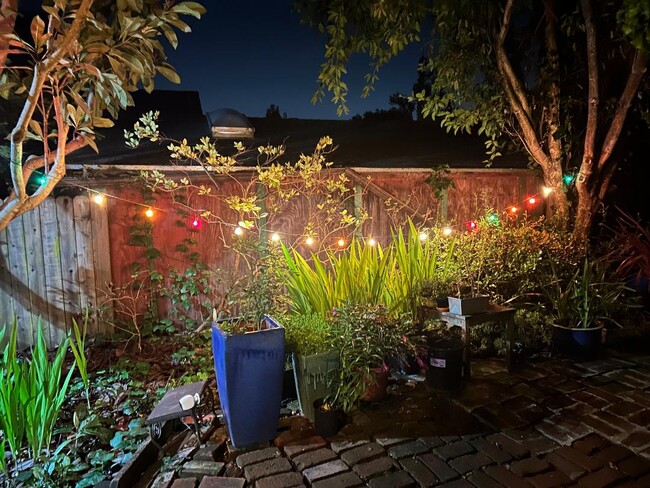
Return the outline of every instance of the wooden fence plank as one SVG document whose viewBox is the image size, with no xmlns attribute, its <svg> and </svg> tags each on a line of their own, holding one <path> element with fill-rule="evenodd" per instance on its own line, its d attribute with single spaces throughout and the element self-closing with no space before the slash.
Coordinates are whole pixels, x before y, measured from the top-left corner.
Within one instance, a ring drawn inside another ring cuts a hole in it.
<svg viewBox="0 0 650 488">
<path fill-rule="evenodd" d="M 18 327 L 18 346 L 22 348 L 32 344 L 32 318 L 30 310 L 30 293 L 27 269 L 27 260 L 24 236 L 23 217 L 22 215 L 13 219 L 7 227 L 9 258 L 12 282 L 14 309 Z"/>
<path fill-rule="evenodd" d="M 8 337 L 9 329 L 13 324 L 14 314 L 12 283 L 10 268 L 8 246 L 8 235 L 6 229 L 0 232 L 0 327 L 7 325 L 5 338 Z M 3 342 L 0 346 L 5 347 Z"/>
<path fill-rule="evenodd" d="M 60 253 L 62 273 L 63 294 L 65 303 L 65 316 L 66 332 L 70 329 L 72 322 L 72 317 L 81 312 L 81 304 L 78 275 L 77 251 L 75 233 L 73 207 L 73 202 L 70 197 L 64 196 L 56 198 L 57 217 L 59 229 L 60 243 Z"/>
<path fill-rule="evenodd" d="M 75 233 L 77 251 L 78 279 L 82 309 L 84 312 L 87 307 L 92 311 L 97 303 L 95 277 L 93 258 L 93 240 L 91 224 L 90 204 L 87 195 L 79 195 L 74 197 L 73 202 Z M 89 320 L 88 329 L 88 333 L 92 336 L 97 335 L 97 323 L 96 316 L 94 313 Z"/>
<path fill-rule="evenodd" d="M 32 318 L 33 332 L 34 341 L 36 340 L 39 324 L 48 345 L 52 345 L 49 331 L 50 327 L 49 307 L 46 294 L 45 273 L 45 269 L 43 256 L 44 252 L 41 231 L 40 210 L 38 207 L 22 215 L 25 239 L 26 267 L 30 292 L 30 310 Z"/>
<path fill-rule="evenodd" d="M 56 201 L 52 198 L 48 198 L 40 205 L 42 242 L 44 261 L 46 293 L 50 315 L 50 339 L 53 344 L 57 344 L 66 337 L 65 303 L 62 273 L 61 251 Z"/>
<path fill-rule="evenodd" d="M 93 262 L 95 273 L 95 277 L 97 306 L 101 305 L 102 299 L 108 291 L 109 285 L 112 281 L 109 228 L 107 204 L 101 205 L 90 204 L 91 227 L 91 231 L 93 242 Z M 113 332 L 113 319 L 114 319 L 112 302 L 108 302 L 107 309 L 101 313 L 107 320 L 99 320 L 98 325 L 98 333 L 109 334 Z"/>
</svg>

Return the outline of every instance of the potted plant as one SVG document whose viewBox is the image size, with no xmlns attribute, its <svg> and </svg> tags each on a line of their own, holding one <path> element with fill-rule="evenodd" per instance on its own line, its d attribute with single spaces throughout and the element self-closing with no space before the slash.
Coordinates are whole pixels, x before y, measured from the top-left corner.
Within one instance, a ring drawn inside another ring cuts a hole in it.
<svg viewBox="0 0 650 488">
<path fill-rule="evenodd" d="M 607 281 L 605 269 L 599 269 L 598 264 L 585 259 L 582 266 L 566 280 L 557 276 L 557 271 L 553 267 L 554 278 L 553 282 L 544 287 L 544 293 L 548 302 L 553 319 L 552 346 L 553 350 L 560 354 L 583 359 L 593 358 L 600 351 L 604 336 L 604 324 L 608 322 L 619 325 L 613 317 L 615 308 L 621 306 L 619 302 L 625 290 L 623 283 Z"/>
<path fill-rule="evenodd" d="M 341 353 L 341 370 L 334 398 L 346 413 L 361 399 L 368 401 L 379 401 L 385 398 L 389 372 L 386 364 L 390 359 L 403 357 L 415 351 L 414 339 L 415 324 L 405 316 L 397 317 L 390 316 L 385 306 L 349 304 L 335 310 L 332 317 L 332 329 L 336 345 Z"/>
<path fill-rule="evenodd" d="M 293 369 L 301 413 L 310 420 L 314 422 L 314 401 L 328 396 L 333 393 L 334 383 L 340 368 L 340 355 L 338 349 L 332 348 L 333 341 L 332 332 L 328 323 L 321 315 L 314 313 L 310 314 L 297 314 L 287 315 L 283 320 L 287 350 L 291 353 Z"/>
<path fill-rule="evenodd" d="M 458 390 L 461 386 L 463 362 L 464 346 L 460 327 L 450 327 L 441 320 L 433 320 L 425 323 L 424 331 L 428 346 L 427 369 L 426 379 L 430 386 L 447 390 Z"/>
<path fill-rule="evenodd" d="M 228 280 L 226 304 L 232 313 L 214 311 L 212 330 L 212 343 L 218 391 L 232 445 L 236 448 L 268 441 L 276 436 L 281 404 L 285 357 L 285 330 L 269 315 L 280 307 L 278 303 L 282 296 L 281 285 L 270 265 L 272 254 L 268 252 L 260 252 L 255 248 L 247 254 L 246 271 L 239 271 L 237 266 L 233 267 L 233 274 Z M 241 241 L 250 247 L 256 245 Z"/>
<path fill-rule="evenodd" d="M 484 274 L 483 268 L 487 251 L 487 240 L 481 233 L 481 227 L 486 224 L 482 221 L 466 234 L 464 234 L 455 249 L 454 261 L 457 267 L 458 278 L 454 285 L 454 293 L 448 296 L 449 313 L 460 315 L 470 315 L 486 312 L 489 307 L 489 297 L 482 293 L 481 285 Z"/>
</svg>

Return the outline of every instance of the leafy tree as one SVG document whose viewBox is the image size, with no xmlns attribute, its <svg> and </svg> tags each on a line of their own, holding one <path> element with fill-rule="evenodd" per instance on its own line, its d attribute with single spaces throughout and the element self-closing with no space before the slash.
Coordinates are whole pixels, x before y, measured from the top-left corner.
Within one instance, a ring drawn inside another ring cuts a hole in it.
<svg viewBox="0 0 650 488">
<path fill-rule="evenodd" d="M 488 0 L 479 3 L 471 0 L 437 0 L 377 1 L 305 0 L 296 5 L 306 21 L 326 34 L 325 60 L 321 67 L 314 101 L 321 100 L 328 91 L 340 114 L 347 113 L 346 99 L 348 92 L 344 77 L 351 54 L 362 52 L 370 56 L 371 66 L 362 95 L 368 95 L 377 81 L 380 68 L 409 44 L 420 40 L 423 25 L 432 25 L 426 56 L 420 67 L 424 87 L 413 94 L 423 115 L 437 119 L 449 131 L 477 131 L 487 137 L 486 146 L 490 159 L 499 156 L 505 144 L 526 150 L 534 164 L 542 170 L 545 185 L 553 190 L 549 199 L 554 214 L 563 226 L 568 226 L 570 211 L 576 212 L 572 231 L 577 239 L 586 237 L 620 160 L 613 152 L 625 136 L 623 128 L 632 106 L 648 102 L 641 96 L 648 91 L 646 74 L 650 39 L 650 2 L 633 0 L 581 1 L 560 2 L 553 0 L 534 1 Z M 569 198 L 574 191 L 566 188 L 562 178 L 568 173 L 575 174 L 575 205 L 571 208 Z"/>
<path fill-rule="evenodd" d="M 275 105 L 276 104 L 271 104 L 267 109 L 266 111 L 265 118 L 273 120 L 278 120 L 283 118 L 280 112 L 279 106 Z"/>
<path fill-rule="evenodd" d="M 13 218 L 36 207 L 47 197 L 65 174 L 65 161 L 68 154 L 88 145 L 97 151 L 94 129 L 112 126 L 119 111 L 134 103 L 129 93 L 142 86 L 149 92 L 153 90 L 155 76 L 159 73 L 176 84 L 181 81 L 172 66 L 167 63 L 161 35 L 176 49 L 178 41 L 176 30 L 189 33 L 190 27 L 180 18 L 186 14 L 199 18 L 206 10 L 198 3 L 149 0 L 57 0 L 43 3 L 43 14 L 32 17 L 28 36 L 20 37 L 15 28 L 15 15 L 5 22 L 10 12 L 15 12 L 15 0 L 2 0 L 4 21 L 0 24 L 0 82 L 2 97 L 20 97 L 22 108 L 11 132 L 9 158 L 0 160 L 0 170 L 9 167 L 12 191 L 0 206 L 0 230 L 5 228 Z M 43 171 L 37 190 L 30 192 L 27 186 L 31 174 Z M 30 140 L 36 141 L 41 148 L 38 154 L 25 154 L 24 143 Z"/>
</svg>

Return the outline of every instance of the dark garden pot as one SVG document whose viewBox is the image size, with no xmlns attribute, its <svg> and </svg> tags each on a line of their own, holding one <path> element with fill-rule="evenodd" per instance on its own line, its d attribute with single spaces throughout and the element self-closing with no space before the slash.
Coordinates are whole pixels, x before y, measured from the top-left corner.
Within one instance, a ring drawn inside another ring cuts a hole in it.
<svg viewBox="0 0 650 488">
<path fill-rule="evenodd" d="M 314 414 L 314 421 L 316 433 L 320 436 L 325 438 L 335 436 L 340 430 L 344 423 L 344 419 L 343 412 L 339 409 L 334 409 L 326 411 L 322 409 L 323 399 L 317 399 L 312 403 L 312 407 Z"/>
<path fill-rule="evenodd" d="M 283 375 L 282 396 L 281 396 L 283 405 L 284 404 L 291 401 L 297 400 L 298 397 L 297 392 L 294 368 L 290 369 L 285 369 Z"/>
<path fill-rule="evenodd" d="M 426 378 L 428 384 L 432 387 L 451 391 L 460 389 L 462 385 L 463 351 L 463 346 L 447 342 L 438 342 L 429 347 L 429 353 L 428 368 Z"/>
<path fill-rule="evenodd" d="M 324 398 L 333 393 L 340 368 L 340 353 L 336 348 L 326 352 L 306 356 L 300 355 L 292 355 L 293 370 L 295 377 L 295 383 L 297 387 L 299 404 L 302 414 L 311 421 L 315 421 L 313 404 L 315 400 Z"/>
<path fill-rule="evenodd" d="M 276 436 L 281 403 L 285 356 L 284 351 L 284 329 L 269 317 L 265 317 L 262 330 L 243 334 L 228 334 L 220 328 L 220 321 L 212 325 L 212 343 L 218 391 L 232 445 L 237 448 L 270 440 Z"/>
<path fill-rule="evenodd" d="M 571 328 L 562 326 L 557 324 L 552 324 L 552 346 L 553 350 L 561 355 L 578 359 L 588 360 L 595 358 L 602 349 L 603 325 L 590 328 Z"/>
<path fill-rule="evenodd" d="M 438 297 L 436 300 L 436 309 L 438 312 L 449 311 L 449 302 L 448 297 Z"/>
<path fill-rule="evenodd" d="M 362 400 L 369 402 L 378 402 L 384 400 L 387 395 L 387 388 L 389 376 L 389 369 L 382 367 L 370 368 L 371 374 L 367 380 L 368 382 L 365 394 L 362 396 Z"/>
</svg>

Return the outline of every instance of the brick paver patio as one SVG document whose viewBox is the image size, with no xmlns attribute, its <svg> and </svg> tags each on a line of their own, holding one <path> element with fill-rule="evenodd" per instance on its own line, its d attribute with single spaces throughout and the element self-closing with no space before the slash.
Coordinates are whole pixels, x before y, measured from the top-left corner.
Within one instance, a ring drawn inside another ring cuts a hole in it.
<svg viewBox="0 0 650 488">
<path fill-rule="evenodd" d="M 351 422 L 334 438 L 324 439 L 316 435 L 311 424 L 304 417 L 290 417 L 281 420 L 281 431 L 273 443 L 247 452 L 229 451 L 221 476 L 196 479 L 196 485 L 205 488 L 220 486 L 247 486 L 275 488 L 301 486 L 342 488 L 355 486 L 386 487 L 429 486 L 490 488 L 495 487 L 650 487 L 650 356 L 626 355 L 585 363 L 553 359 L 523 366 L 511 374 L 505 372 L 502 361 L 478 361 L 473 364 L 473 379 L 461 392 L 453 394 L 430 390 L 422 382 L 392 385 L 388 400 L 378 404 L 366 404 L 352 416 Z M 175 488 L 186 481 L 173 481 Z"/>
</svg>

